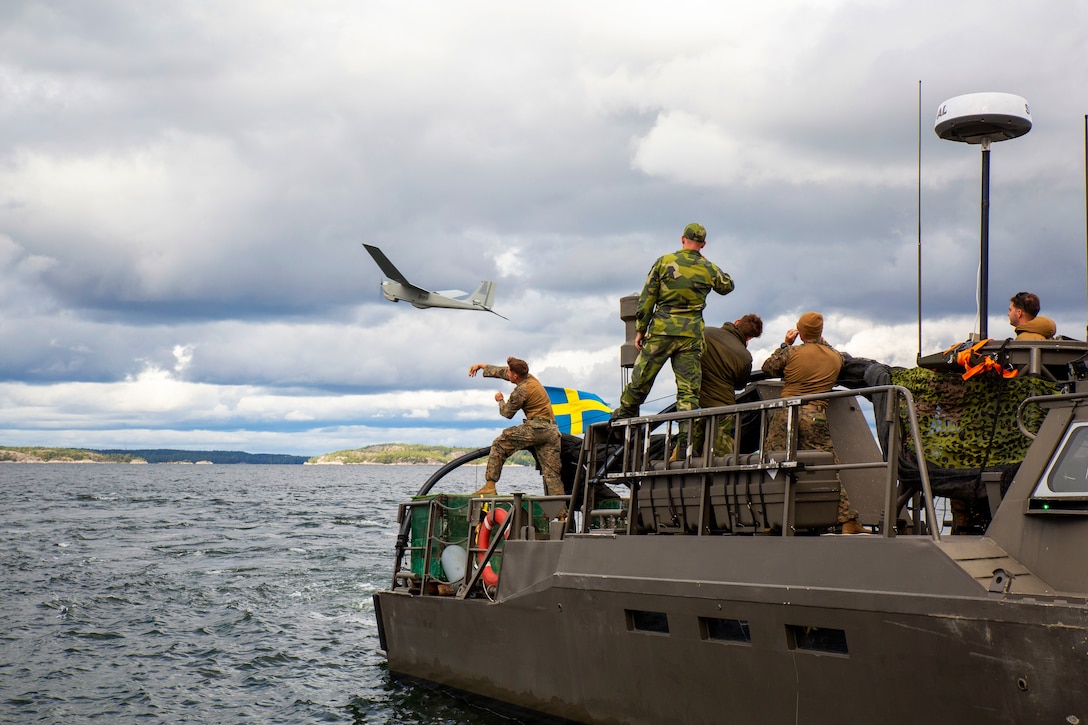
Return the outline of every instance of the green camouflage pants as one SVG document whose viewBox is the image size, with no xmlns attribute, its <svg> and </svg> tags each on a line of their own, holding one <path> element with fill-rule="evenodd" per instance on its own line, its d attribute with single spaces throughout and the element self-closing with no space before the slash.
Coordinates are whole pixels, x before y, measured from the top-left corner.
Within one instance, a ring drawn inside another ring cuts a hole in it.
<svg viewBox="0 0 1088 725">
<path fill-rule="evenodd" d="M 834 461 L 838 462 L 833 446 L 826 414 L 826 402 L 818 401 L 804 404 L 800 407 L 797 418 L 798 434 L 798 450 L 818 450 L 830 452 L 835 456 Z M 778 410 L 773 413 L 769 422 L 765 442 L 766 450 L 784 451 L 786 447 L 786 432 L 787 410 Z M 840 486 L 840 497 L 838 507 L 838 519 L 839 523 L 858 519 L 858 512 L 851 507 L 845 488 Z"/>
<path fill-rule="evenodd" d="M 713 455 L 718 456 L 724 456 L 732 453 L 734 446 L 733 434 L 734 420 L 734 415 L 714 416 L 717 422 L 715 439 L 713 446 Z M 705 437 L 706 419 L 700 419 L 695 422 L 692 436 L 694 453 L 699 456 L 702 452 L 703 442 Z"/>
<path fill-rule="evenodd" d="M 634 365 L 630 382 L 623 391 L 617 412 L 622 418 L 637 415 L 639 407 L 646 399 L 657 375 L 668 360 L 671 364 L 677 383 L 677 411 L 691 411 L 699 408 L 698 400 L 702 374 L 701 359 L 704 343 L 702 337 L 686 337 L 663 335 L 651 335 L 645 339 Z M 686 433 L 686 426 L 681 425 L 681 434 Z"/>
<path fill-rule="evenodd" d="M 542 418 L 526 419 L 519 425 L 506 428 L 492 443 L 485 474 L 487 481 L 498 482 L 504 462 L 516 451 L 526 449 L 535 449 L 535 454 L 543 475 L 546 495 L 564 495 L 564 489 L 561 479 L 561 438 L 555 421 Z"/>
<path fill-rule="evenodd" d="M 826 416 L 826 402 L 811 402 L 800 406 L 797 417 L 798 439 L 797 449 L 829 451 L 835 453 Z M 779 409 L 773 413 L 769 422 L 766 437 L 766 449 L 782 451 L 786 449 L 787 410 Z"/>
</svg>

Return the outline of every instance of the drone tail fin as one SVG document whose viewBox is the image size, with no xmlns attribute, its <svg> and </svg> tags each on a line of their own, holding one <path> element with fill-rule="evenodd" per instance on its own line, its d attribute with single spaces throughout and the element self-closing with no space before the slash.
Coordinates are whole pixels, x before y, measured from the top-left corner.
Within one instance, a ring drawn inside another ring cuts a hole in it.
<svg viewBox="0 0 1088 725">
<path fill-rule="evenodd" d="M 484 280 L 474 293 L 470 296 L 468 301 L 485 309 L 490 310 L 493 305 L 495 294 L 495 286 L 493 282 Z"/>
<path fill-rule="evenodd" d="M 477 289 L 468 299 L 469 302 L 504 319 L 508 319 L 493 310 L 492 308 L 495 296 L 495 286 L 493 282 L 484 280 Z"/>
</svg>

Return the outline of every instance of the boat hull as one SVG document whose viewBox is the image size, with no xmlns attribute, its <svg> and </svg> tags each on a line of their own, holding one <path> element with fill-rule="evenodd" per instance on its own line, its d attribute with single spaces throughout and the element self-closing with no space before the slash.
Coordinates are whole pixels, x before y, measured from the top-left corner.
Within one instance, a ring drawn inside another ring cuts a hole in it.
<svg viewBox="0 0 1088 725">
<path fill-rule="evenodd" d="M 1083 598 L 993 592 L 937 542 L 923 537 L 640 537 L 585 535 L 552 542 L 508 541 L 497 600 L 411 595 L 401 591 L 378 593 L 375 602 L 390 671 L 570 720 L 589 723 L 717 722 L 818 723 L 858 717 L 893 723 L 915 723 L 921 720 L 967 723 L 1088 722 L 1088 605 Z"/>
</svg>

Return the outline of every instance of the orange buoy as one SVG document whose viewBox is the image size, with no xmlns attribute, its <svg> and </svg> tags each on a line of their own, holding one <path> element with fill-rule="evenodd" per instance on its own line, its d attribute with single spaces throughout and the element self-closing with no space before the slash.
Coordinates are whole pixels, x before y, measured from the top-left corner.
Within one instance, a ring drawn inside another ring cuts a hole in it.
<svg viewBox="0 0 1088 725">
<path fill-rule="evenodd" d="M 503 525 L 508 514 L 505 509 L 493 507 L 484 519 L 479 531 L 477 541 L 477 548 L 483 549 L 477 553 L 477 564 L 482 562 L 490 545 L 491 531 L 495 524 Z M 485 585 L 493 587 L 498 583 L 498 573 L 493 570 L 490 559 L 483 571 L 482 578 Z M 505 536 L 509 537 L 509 529 L 506 529 Z"/>
</svg>

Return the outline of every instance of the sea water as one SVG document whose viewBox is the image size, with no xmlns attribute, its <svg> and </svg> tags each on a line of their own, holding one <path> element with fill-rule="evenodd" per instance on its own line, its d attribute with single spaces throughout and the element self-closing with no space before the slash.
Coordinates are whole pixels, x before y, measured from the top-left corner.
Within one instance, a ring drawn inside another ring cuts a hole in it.
<svg viewBox="0 0 1088 725">
<path fill-rule="evenodd" d="M 511 721 L 468 700 L 391 679 L 379 646 L 371 594 L 391 585 L 398 503 L 408 499 L 438 467 L 398 466 L 0 464 L 0 723 L 147 722 L 194 723 L 495 723 Z M 506 467 L 499 492 L 543 490 L 539 473 L 531 468 Z M 455 470 L 435 491 L 465 493 L 483 484 L 481 467 Z"/>
</svg>

